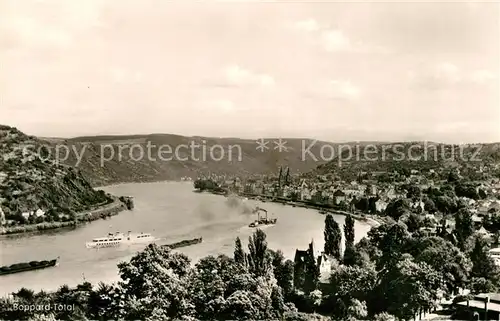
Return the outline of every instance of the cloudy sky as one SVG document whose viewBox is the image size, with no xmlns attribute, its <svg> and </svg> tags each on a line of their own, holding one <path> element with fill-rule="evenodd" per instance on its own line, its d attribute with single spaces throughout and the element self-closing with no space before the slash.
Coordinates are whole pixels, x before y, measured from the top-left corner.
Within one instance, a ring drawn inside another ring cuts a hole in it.
<svg viewBox="0 0 500 321">
<path fill-rule="evenodd" d="M 206 1 L 202 2 L 151 0 L 87 0 L 83 1 L 51 0 L 1 0 L 0 5 L 0 123 L 12 125 L 30 134 L 45 136 L 70 136 L 100 134 L 169 133 L 189 135 L 222 136 L 257 138 L 264 136 L 309 137 L 336 141 L 357 140 L 428 140 L 452 142 L 500 141 L 500 99 L 499 90 L 500 50 L 500 13 L 498 3 L 422 3 L 368 2 L 356 3 L 272 1 Z"/>
</svg>

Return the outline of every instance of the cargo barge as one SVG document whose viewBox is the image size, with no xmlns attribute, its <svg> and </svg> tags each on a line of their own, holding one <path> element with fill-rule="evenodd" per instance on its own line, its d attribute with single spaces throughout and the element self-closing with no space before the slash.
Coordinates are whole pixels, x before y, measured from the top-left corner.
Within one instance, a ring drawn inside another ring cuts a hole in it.
<svg viewBox="0 0 500 321">
<path fill-rule="evenodd" d="M 170 244 L 162 245 L 162 247 L 167 247 L 171 249 L 175 249 L 183 247 L 185 247 L 201 243 L 202 241 L 202 237 L 194 239 L 186 240 Z"/>
<path fill-rule="evenodd" d="M 21 263 L 13 264 L 9 266 L 4 266 L 0 267 L 0 275 L 4 275 L 17 273 L 35 270 L 51 267 L 57 266 L 59 257 L 58 258 L 48 261 L 32 261 L 28 263 Z"/>
</svg>

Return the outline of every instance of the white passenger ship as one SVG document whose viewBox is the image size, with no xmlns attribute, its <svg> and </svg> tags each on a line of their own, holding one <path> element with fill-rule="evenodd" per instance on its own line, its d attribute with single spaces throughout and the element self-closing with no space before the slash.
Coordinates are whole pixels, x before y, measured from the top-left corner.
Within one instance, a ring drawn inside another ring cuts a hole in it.
<svg viewBox="0 0 500 321">
<path fill-rule="evenodd" d="M 107 237 L 98 238 L 94 239 L 90 242 L 85 243 L 87 248 L 93 248 L 114 247 L 122 245 L 127 245 L 141 243 L 146 243 L 155 241 L 155 238 L 151 234 L 147 233 L 132 233 L 129 230 L 126 235 L 122 233 L 118 232 L 114 233 L 109 233 Z"/>
</svg>

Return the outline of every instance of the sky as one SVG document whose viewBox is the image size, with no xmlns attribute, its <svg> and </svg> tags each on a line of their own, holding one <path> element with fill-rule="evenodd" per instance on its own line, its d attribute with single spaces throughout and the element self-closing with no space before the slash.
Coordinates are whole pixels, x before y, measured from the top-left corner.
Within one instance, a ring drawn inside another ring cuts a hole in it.
<svg viewBox="0 0 500 321">
<path fill-rule="evenodd" d="M 500 12 L 498 3 L 448 2 L 412 2 L 242 1 L 91 0 L 79 1 L 57 0 L 1 0 L 0 8 L 0 123 L 14 126 L 31 135 L 54 137 L 70 137 L 83 135 L 169 133 L 187 135 L 251 138 L 270 137 L 301 137 L 325 139 L 329 141 L 376 140 L 392 141 L 417 140 L 463 143 L 500 141 Z"/>
</svg>

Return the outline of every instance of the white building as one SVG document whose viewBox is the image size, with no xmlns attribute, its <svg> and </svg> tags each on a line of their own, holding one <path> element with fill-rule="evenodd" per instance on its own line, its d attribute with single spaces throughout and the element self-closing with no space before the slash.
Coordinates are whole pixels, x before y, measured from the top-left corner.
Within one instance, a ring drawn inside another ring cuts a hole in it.
<svg viewBox="0 0 500 321">
<path fill-rule="evenodd" d="M 490 249 L 489 252 L 490 256 L 492 257 L 494 261 L 497 266 L 500 266 L 500 248 L 492 248 L 494 249 Z"/>
<path fill-rule="evenodd" d="M 337 262 L 333 257 L 326 255 L 322 253 L 318 258 L 317 261 L 320 274 L 319 281 L 320 283 L 324 283 L 325 284 L 330 282 L 330 278 L 333 270 L 338 263 Z"/>
</svg>

